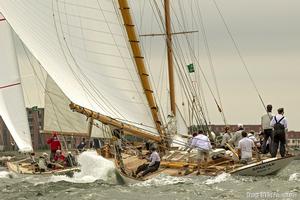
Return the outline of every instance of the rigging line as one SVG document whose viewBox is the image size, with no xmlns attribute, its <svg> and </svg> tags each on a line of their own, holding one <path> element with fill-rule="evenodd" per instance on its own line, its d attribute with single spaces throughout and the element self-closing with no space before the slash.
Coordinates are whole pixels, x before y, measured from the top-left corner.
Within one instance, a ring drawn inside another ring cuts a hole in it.
<svg viewBox="0 0 300 200">
<path fill-rule="evenodd" d="M 110 112 L 105 108 L 103 107 L 102 106 L 95 96 L 90 92 L 84 83 L 79 77 L 71 66 L 68 60 L 68 58 L 65 51 L 63 50 L 62 41 L 58 38 L 61 38 L 59 36 L 57 24 L 55 19 L 54 8 L 54 0 L 52 0 L 53 20 L 58 39 L 59 44 L 62 50 L 62 52 L 71 71 L 79 83 L 81 83 L 82 89 L 87 93 L 84 93 L 86 96 L 91 106 L 92 105 L 93 105 L 87 95 L 89 94 L 90 96 L 99 107 L 100 108 L 105 111 L 109 113 L 115 113 L 114 112 L 118 113 L 117 110 L 111 110 L 114 109 L 112 105 L 109 108 L 111 109 Z M 104 104 L 105 104 L 108 102 L 103 96 L 101 93 L 97 93 L 97 91 L 95 91 L 95 89 L 93 85 L 90 81 L 82 71 L 72 54 L 70 49 L 64 36 L 63 39 L 66 45 L 67 51 L 68 51 L 70 56 L 74 63 L 74 64 L 81 73 L 81 74 L 86 81 L 86 82 L 91 88 L 92 89 L 94 88 L 94 92 L 97 94 L 98 98 L 102 99 Z M 57 9 L 60 26 L 61 30 L 63 30 L 63 28 L 61 23 L 60 8 L 59 10 L 58 0 L 56 0 L 57 2 Z"/>
<path fill-rule="evenodd" d="M 142 8 L 140 8 L 140 20 L 141 18 L 140 23 L 140 27 L 142 30 L 143 26 L 142 28 L 143 24 L 143 19 L 144 15 L 143 14 L 145 9 L 145 5 L 146 5 L 145 1 L 141 1 L 143 2 Z"/>
<path fill-rule="evenodd" d="M 182 55 L 185 55 L 183 52 L 182 48 L 178 38 L 175 38 L 175 46 L 177 41 L 178 44 L 177 49 L 180 50 L 180 54 Z M 175 11 L 174 11 L 176 19 L 177 19 L 179 25 L 183 27 L 186 25 L 181 25 L 180 21 Z M 188 81 L 189 80 L 192 81 L 191 78 L 192 78 L 190 74 L 188 74 L 190 75 L 186 77 Z M 193 92 L 195 93 L 195 90 L 192 84 L 193 83 L 190 83 L 190 87 L 191 85 L 193 90 L 194 90 Z M 191 49 L 189 49 L 191 55 L 191 51 L 193 51 L 192 47 Z M 184 59 L 185 56 L 183 56 Z M 183 62 L 186 63 L 186 61 Z M 188 37 L 187 35 L 186 38 Z M 182 10 L 181 12 L 183 12 Z M 182 66 L 184 66 L 183 64 Z M 182 14 L 183 16 L 183 13 Z"/>
<path fill-rule="evenodd" d="M 190 84 L 190 88 L 191 86 L 195 94 L 197 93 L 193 85 L 191 84 L 193 83 L 188 83 Z M 185 72 L 184 74 L 186 75 L 186 79 L 191 81 L 191 75 L 187 76 Z M 176 16 L 176 12 L 175 15 L 179 24 L 180 25 L 181 25 L 177 15 Z M 191 49 L 193 48 L 188 49 L 190 50 L 190 54 L 193 54 L 191 53 L 195 51 Z M 178 45 L 180 46 L 179 50 L 180 48 L 182 52 L 181 45 Z M 186 38 L 188 41 L 187 35 Z M 184 66 L 183 64 L 182 66 Z M 203 116 L 204 118 L 204 115 Z"/>
<path fill-rule="evenodd" d="M 145 105 L 148 116 L 150 119 L 153 119 L 152 114 L 149 108 L 149 105 L 148 100 L 144 101 L 142 100 L 147 98 L 146 97 L 143 90 L 143 94 L 139 92 L 138 87 L 135 83 L 134 81 L 133 83 L 134 85 L 137 93 L 139 96 L 141 100 L 144 104 Z M 113 5 L 118 18 L 120 24 L 122 24 L 124 23 L 122 18 L 120 15 L 119 5 L 114 1 L 113 0 Z M 131 54 L 131 59 L 133 64 L 134 70 L 135 68 L 136 76 L 137 74 L 141 82 L 141 78 L 138 74 L 139 74 L 136 65 L 135 61 L 133 57 L 132 50 L 131 51 L 129 50 L 130 56 Z M 133 81 L 133 79 L 132 74 L 131 74 L 128 66 L 124 60 L 124 58 L 119 48 L 118 49 L 118 50 L 123 60 L 125 65 L 128 69 L 129 74 Z M 127 34 L 126 32 L 125 34 L 125 29 L 124 25 L 121 29 L 124 37 L 128 39 Z M 128 45 L 128 49 L 131 49 L 131 48 L 127 39 L 126 44 Z M 100 9 L 101 7 L 99 1 L 100 0 L 97 0 L 99 7 Z M 111 28 L 109 26 L 109 29 L 112 35 L 113 35 Z M 117 44 L 115 37 L 113 37 L 115 43 Z M 154 97 L 155 104 L 157 107 L 157 103 Z M 139 85 L 141 88 L 142 84 L 142 83 L 140 82 Z M 153 120 L 152 121 L 152 123 L 156 123 Z M 106 21 L 106 17 L 104 15 L 104 17 Z M 156 114 L 159 116 L 159 113 Z M 146 65 L 145 68 L 147 69 Z M 136 29 L 137 31 L 137 28 Z"/>
<path fill-rule="evenodd" d="M 190 93 L 192 92 L 187 88 L 191 88 L 188 86 L 187 85 L 185 81 L 184 82 L 184 77 L 182 76 L 178 76 L 179 78 L 179 79 L 184 87 L 183 90 L 188 101 L 191 104 L 193 100 L 192 101 L 192 96 L 194 96 Z M 183 74 L 181 73 L 180 72 L 181 69 L 179 68 L 175 68 L 175 69 L 177 73 L 178 74 Z M 176 64 L 179 65 L 177 58 L 178 57 L 174 57 L 175 59 Z M 200 119 L 197 113 L 198 118 L 197 116 L 197 120 L 199 120 Z M 193 108 L 191 108 L 192 110 L 193 112 Z"/>
<path fill-rule="evenodd" d="M 210 119 L 208 110 L 206 102 L 206 99 L 204 94 L 203 85 L 200 79 L 201 74 L 200 73 L 198 70 L 197 73 L 198 71 L 199 81 L 197 82 L 198 86 L 198 91 L 200 95 L 199 95 L 201 99 L 202 103 L 200 104 L 203 104 L 205 109 L 207 118 L 208 118 L 209 123 L 211 122 Z"/>
<path fill-rule="evenodd" d="M 188 26 L 186 21 L 189 21 L 184 19 L 186 18 L 183 16 L 187 16 L 183 9 L 184 5 L 181 5 L 181 1 L 177 2 L 179 3 L 179 9 L 182 21 L 182 25 L 181 25 L 178 17 L 175 17 L 178 19 L 178 24 L 182 26 L 183 30 L 188 30 L 187 26 L 188 28 Z M 175 15 L 176 16 L 177 16 L 176 11 L 175 13 L 175 8 L 173 8 L 172 4 L 171 7 Z M 191 56 L 189 55 L 191 54 L 187 54 L 188 60 L 192 60 Z M 192 37 L 193 34 L 190 35 L 192 36 L 188 35 L 185 37 Z M 191 51 L 190 49 L 189 51 Z"/>
<path fill-rule="evenodd" d="M 192 48 L 188 39 L 186 35 L 185 35 L 188 45 L 189 49 L 192 49 Z M 218 104 L 211 90 L 212 95 L 214 98 L 216 105 L 217 103 L 218 108 L 219 108 Z M 175 15 L 179 24 L 180 26 L 180 22 L 177 16 L 178 15 Z M 193 54 L 194 57 L 196 58 L 194 54 L 193 52 L 195 51 L 191 50 L 190 50 L 191 54 Z M 199 63 L 200 69 L 202 71 L 200 64 Z M 207 84 L 209 87 L 210 89 L 209 83 L 208 85 L 208 81 Z M 206 78 L 204 74 L 202 75 Z M 199 61 L 197 59 L 194 60 Z"/>
<path fill-rule="evenodd" d="M 160 19 L 162 24 L 164 23 L 163 20 L 162 14 L 161 13 L 155 1 L 154 2 L 156 6 L 156 8 L 159 14 Z M 175 61 L 176 61 L 178 66 L 180 66 L 178 63 L 177 57 L 175 55 L 174 57 Z M 187 80 L 189 80 L 188 77 Z M 186 75 L 185 72 L 184 74 Z M 184 66 L 183 64 L 182 66 Z M 180 72 L 179 74 L 181 74 Z"/>
<path fill-rule="evenodd" d="M 163 85 L 161 85 L 161 92 L 160 92 L 158 91 L 159 87 L 159 82 L 157 86 L 156 84 L 153 77 L 154 77 L 150 69 L 149 68 L 149 72 L 151 75 L 151 80 L 153 83 L 155 88 L 154 88 L 158 98 L 158 102 L 157 102 L 159 105 L 162 112 L 162 113 L 161 117 L 164 122 L 166 122 L 165 114 L 165 110 L 163 109 L 164 107 L 163 108 L 161 100 L 162 96 L 161 93 L 162 93 L 162 89 Z M 158 20 L 152 4 L 151 1 L 149 2 L 155 18 L 159 26 L 159 24 L 160 24 Z M 147 60 L 147 57 L 145 62 L 150 63 L 150 60 Z M 151 30 L 153 25 L 153 20 L 151 23 Z M 142 44 L 142 48 L 144 49 L 145 48 Z M 164 69 L 161 65 L 161 69 L 163 69 L 164 71 Z M 158 27 L 161 29 L 163 29 L 160 26 Z M 166 52 L 163 53 L 166 54 Z M 156 3 L 154 0 L 153 1 Z M 151 40 L 150 43 L 151 45 Z M 150 64 L 146 64 L 148 65 Z M 152 41 L 152 38 L 151 39 Z"/>
<path fill-rule="evenodd" d="M 204 79 L 206 84 L 207 84 L 209 90 L 212 96 L 214 101 L 219 108 L 219 105 L 217 101 L 210 85 L 207 78 L 206 77 L 202 68 L 198 60 L 196 60 L 199 67 L 201 73 Z M 187 41 L 189 47 L 190 49 L 190 44 L 188 40 Z M 192 54 L 195 58 L 196 57 L 193 51 Z"/>
<path fill-rule="evenodd" d="M 68 45 L 65 36 L 64 38 L 64 42 L 65 40 L 66 47 L 69 52 L 70 55 L 74 62 L 75 66 L 77 66 L 82 75 L 85 79 L 87 83 L 91 88 L 92 89 L 94 89 L 93 91 L 97 94 L 98 98 L 102 99 L 104 104 L 107 104 L 105 99 L 103 95 L 96 90 L 95 89 L 93 83 L 90 81 L 82 71 L 72 54 L 70 49 Z M 82 85 L 84 90 L 85 87 L 85 90 L 94 100 L 97 105 L 101 108 L 101 104 L 100 103 L 94 95 L 90 92 L 89 91 L 84 84 L 80 79 L 79 77 L 75 72 L 70 65 L 70 63 L 68 63 L 69 65 L 69 67 L 74 75 L 77 79 Z M 63 35 L 63 31 L 62 24 L 60 14 L 60 10 L 57 2 L 57 5 L 58 15 L 61 27 L 62 33 Z M 115 110 L 109 110 L 113 113 L 117 111 Z M 102 107 L 102 109 L 107 111 L 108 110 Z M 56 24 L 56 22 L 54 20 L 55 26 Z M 64 51 L 63 50 L 64 55 L 65 55 Z M 113 109 L 113 107 L 111 106 L 112 108 L 110 109 Z M 60 47 L 63 49 L 62 46 Z M 67 59 L 65 60 L 68 62 Z M 56 26 L 54 27 L 58 28 Z M 66 17 L 68 20 L 67 16 Z M 92 106 L 91 102 L 90 103 Z M 59 41 L 60 43 L 60 40 Z"/>
<path fill-rule="evenodd" d="M 162 113 L 160 116 L 161 120 L 164 120 L 165 123 L 165 117 L 163 109 L 161 102 L 161 100 L 158 95 L 158 87 L 159 87 L 154 80 L 154 77 L 152 73 L 151 68 L 147 67 L 147 66 L 151 66 L 151 55 L 152 47 L 151 42 L 152 38 L 150 38 L 150 57 L 145 56 L 145 61 L 147 69 L 149 74 L 150 74 L 150 78 L 154 87 L 154 95 L 156 94 L 158 102 L 155 98 L 155 102 L 160 109 Z M 140 43 L 142 48 L 143 52 L 147 52 L 143 43 Z M 151 28 L 152 30 L 153 21 L 151 21 Z M 135 16 L 133 12 L 133 16 L 135 20 Z M 140 30 L 138 29 L 137 29 L 138 31 Z"/>
<path fill-rule="evenodd" d="M 223 119 L 226 125 L 226 119 L 222 103 L 221 98 L 221 97 L 219 89 L 217 80 L 215 71 L 211 53 L 208 42 L 207 35 L 203 20 L 202 13 L 201 9 L 198 3 L 197 2 L 197 7 L 199 11 L 199 15 L 198 13 L 200 25 L 204 41 L 208 58 L 209 59 L 209 63 L 212 75 L 213 75 L 213 79 L 215 83 L 216 90 L 220 105 L 220 107 L 222 110 L 221 114 L 223 115 Z"/>
<path fill-rule="evenodd" d="M 86 89 L 86 88 L 85 84 L 84 84 L 71 66 L 67 58 L 66 52 L 63 49 L 62 43 L 59 36 L 58 29 L 55 17 L 54 10 L 54 2 L 55 0 L 52 0 L 52 12 L 54 25 L 56 32 L 56 33 L 60 47 L 62 51 L 64 57 L 69 67 L 69 68 L 77 81 L 81 84 L 82 88 L 86 93 L 83 94 L 87 97 L 90 104 L 91 106 L 92 104 L 92 103 L 88 97 L 87 94 L 91 93 Z M 92 94 L 90 94 L 92 99 L 94 98 L 95 103 L 101 108 L 104 110 L 107 110 L 104 108 L 100 105 L 99 104 L 96 99 Z M 57 3 L 57 12 L 59 13 L 58 0 L 56 0 Z M 58 13 L 59 21 L 60 19 L 60 13 L 59 15 Z M 60 23 L 62 31 L 63 31 L 61 23 Z M 66 44 L 67 48 L 69 47 Z M 71 55 L 70 55 L 71 57 L 73 56 Z"/>
<path fill-rule="evenodd" d="M 164 24 L 164 21 L 162 15 L 158 7 L 157 4 L 156 4 L 156 8 L 159 14 L 159 16 L 162 24 Z M 177 65 L 180 66 L 177 61 Z M 177 58 L 174 56 L 175 59 Z M 184 55 L 183 52 L 182 55 Z M 179 46 L 181 46 L 179 45 Z M 156 2 L 155 2 L 156 3 Z M 163 3 L 162 4 L 163 4 Z M 177 40 L 176 40 L 177 41 Z"/>
<path fill-rule="evenodd" d="M 180 66 L 179 62 L 177 58 L 177 56 L 175 57 L 174 58 L 177 65 L 175 65 L 179 67 L 175 68 L 178 76 L 180 78 L 182 86 L 184 86 L 183 90 L 185 91 L 186 97 L 190 103 L 192 103 L 193 95 L 191 90 L 188 89 L 191 88 L 190 84 L 189 77 L 181 75 L 184 74 L 186 75 L 184 70 L 182 73 L 182 71 L 183 69 L 178 66 Z M 182 63 L 180 64 L 183 66 L 185 66 Z M 199 119 L 198 116 L 197 119 Z M 191 109 L 193 109 L 192 107 Z M 176 51 L 175 52 L 176 54 Z"/>
<path fill-rule="evenodd" d="M 194 90 L 195 93 L 195 88 L 192 87 L 194 87 L 191 82 L 190 77 L 191 76 L 187 76 L 185 69 L 186 68 L 181 68 L 179 62 L 176 55 L 175 57 L 174 57 L 174 58 L 176 62 L 177 66 L 176 71 L 177 69 L 177 73 L 182 80 L 182 84 L 184 84 L 185 88 L 185 90 L 192 92 L 190 93 L 189 94 L 190 102 L 192 102 L 193 96 L 193 92 Z M 191 91 L 187 88 L 192 88 L 192 91 Z M 175 49 L 177 49 L 177 47 L 175 44 Z M 185 65 L 181 63 L 182 66 L 186 66 Z M 175 51 L 175 54 L 177 54 L 177 51 Z M 185 76 L 182 75 L 184 74 Z M 184 81 L 185 80 L 187 81 Z"/>
<path fill-rule="evenodd" d="M 65 41 L 66 45 L 68 50 L 69 50 L 70 56 L 72 57 L 75 64 L 80 70 L 87 82 L 89 86 L 90 86 L 100 99 L 101 99 L 101 96 L 104 103 L 104 104 L 108 104 L 104 102 L 107 100 L 104 97 L 94 86 L 91 80 L 89 80 L 85 74 L 82 71 L 77 62 L 73 56 L 71 51 L 68 45 L 66 39 Z M 62 25 L 61 19 L 60 16 L 61 13 L 58 7 L 58 3 L 57 6 L 58 12 L 60 23 Z M 80 25 L 82 28 L 82 20 L 80 16 L 78 16 L 80 20 L 79 19 Z M 117 112 L 114 114 L 119 113 L 116 110 L 111 110 L 112 113 Z M 99 107 L 100 102 L 98 102 L 96 98 L 94 100 L 96 101 Z M 84 38 L 84 36 L 83 31 L 81 27 L 81 33 Z M 68 17 L 66 15 L 67 24 L 69 25 L 68 21 Z M 67 26 L 69 33 L 70 34 L 69 26 Z M 65 3 L 64 6 L 64 7 L 66 11 Z M 63 34 L 63 28 L 61 27 L 62 31 Z M 91 92 L 90 95 L 92 95 Z M 112 106 L 111 104 L 110 106 Z M 113 107 L 111 108 L 113 109 Z M 65 40 L 65 37 L 64 38 Z M 86 51 L 85 52 L 86 54 Z"/>
<path fill-rule="evenodd" d="M 219 89 L 217 80 L 215 71 L 214 66 L 212 59 L 211 53 L 208 42 L 207 37 L 207 35 L 203 20 L 201 9 L 198 3 L 197 6 L 199 13 L 198 13 L 200 24 L 201 29 L 203 37 L 206 50 L 207 56 L 208 56 L 209 64 L 213 78 L 215 85 L 216 90 L 220 105 L 220 107 L 219 112 L 220 112 L 222 117 L 225 124 L 226 126 L 227 122 L 224 111 L 221 99 L 221 97 Z"/>
<path fill-rule="evenodd" d="M 222 20 L 223 24 L 224 24 L 228 34 L 230 37 L 234 45 L 239 57 L 240 58 L 243 65 L 248 75 L 250 80 L 253 85 L 260 100 L 263 106 L 264 110 L 266 110 L 266 107 L 262 97 L 259 91 L 257 86 L 254 81 L 254 80 L 242 55 L 240 50 L 239 50 L 237 42 L 235 41 L 227 23 L 226 22 L 224 16 L 222 14 L 220 9 L 215 0 L 213 0 L 215 6 Z"/>
</svg>

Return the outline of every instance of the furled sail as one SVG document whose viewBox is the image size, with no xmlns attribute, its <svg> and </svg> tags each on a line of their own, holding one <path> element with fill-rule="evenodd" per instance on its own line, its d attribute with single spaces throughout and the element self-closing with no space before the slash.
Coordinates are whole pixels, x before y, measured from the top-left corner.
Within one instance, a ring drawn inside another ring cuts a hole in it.
<svg viewBox="0 0 300 200">
<path fill-rule="evenodd" d="M 0 114 L 5 123 L 8 128 L 20 151 L 25 152 L 29 152 L 33 150 L 31 141 L 31 137 L 27 117 L 22 89 L 21 85 L 17 59 L 11 28 L 4 18 L 0 14 L 0 42 L 1 46 L 0 51 Z"/>
<path fill-rule="evenodd" d="M 85 116 L 78 113 L 74 112 L 69 109 L 69 105 L 70 101 L 64 94 L 50 76 L 48 76 L 46 82 L 45 100 L 44 117 L 44 131 L 49 132 L 56 131 L 56 132 L 73 134 L 74 136 L 79 135 L 84 135 L 88 136 L 88 125 L 89 127 L 88 121 Z M 105 129 L 104 125 L 98 125 L 99 127 L 94 126 L 92 129 L 91 137 L 107 138 L 111 136 Z"/>
<path fill-rule="evenodd" d="M 74 0 L 59 1 L 49 0 L 40 1 L 30 0 L 22 0 L 18 1 L 2 0 L 0 3 L 0 10 L 7 19 L 17 34 L 27 47 L 38 60 L 44 68 L 71 101 L 82 106 L 127 123 L 134 125 L 152 132 L 157 133 L 146 98 L 129 49 L 127 45 L 128 40 L 126 34 L 123 29 L 123 23 L 120 19 L 118 7 L 113 0 L 92 0 L 88 1 Z"/>
</svg>

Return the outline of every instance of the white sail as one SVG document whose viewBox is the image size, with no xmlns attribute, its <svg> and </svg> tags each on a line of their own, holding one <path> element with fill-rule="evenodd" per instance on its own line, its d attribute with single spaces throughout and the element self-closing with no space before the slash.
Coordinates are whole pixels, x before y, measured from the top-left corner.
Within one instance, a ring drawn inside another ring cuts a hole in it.
<svg viewBox="0 0 300 200">
<path fill-rule="evenodd" d="M 44 131 L 55 131 L 63 133 L 70 133 L 75 135 L 80 133 L 80 135 L 84 134 L 88 136 L 88 122 L 87 118 L 83 115 L 76 112 L 71 111 L 69 108 L 70 101 L 64 94 L 56 84 L 51 77 L 47 76 L 45 97 L 44 120 Z M 111 136 L 105 132 L 105 127 L 103 127 L 100 124 L 99 127 L 94 126 L 92 129 L 91 137 L 97 137 L 106 138 Z"/>
<path fill-rule="evenodd" d="M 157 132 L 151 115 L 150 109 L 147 102 L 134 64 L 132 58 L 131 52 L 127 45 L 128 40 L 123 27 L 123 23 L 120 19 L 118 7 L 113 0 L 97 0 L 83 1 L 75 0 L 59 1 L 45 0 L 41 1 L 29 0 L 21 0 L 17 1 L 3 0 L 0 3 L 0 10 L 7 19 L 20 38 L 45 69 L 71 101 L 100 113 L 143 128 L 149 131 Z"/>
<path fill-rule="evenodd" d="M 0 46 L 1 44 L 0 53 L 0 114 L 10 132 L 18 147 L 20 151 L 25 152 L 29 152 L 33 150 L 31 140 L 31 138 L 24 100 L 20 79 L 16 54 L 11 28 L 4 18 L 0 16 L 0 36 Z"/>
<path fill-rule="evenodd" d="M 28 108 L 35 106 L 42 108 L 44 107 L 45 91 L 45 87 L 47 74 L 45 70 L 41 67 L 39 63 L 30 52 L 27 48 L 18 37 L 15 33 L 14 36 L 14 42 L 16 50 L 18 61 L 21 80 L 25 101 L 25 106 Z"/>
</svg>

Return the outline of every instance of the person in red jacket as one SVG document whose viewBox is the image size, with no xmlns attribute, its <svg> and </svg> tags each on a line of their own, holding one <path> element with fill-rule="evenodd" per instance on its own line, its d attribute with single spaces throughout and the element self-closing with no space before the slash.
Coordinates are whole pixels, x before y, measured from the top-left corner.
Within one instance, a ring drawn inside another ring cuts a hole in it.
<svg viewBox="0 0 300 200">
<path fill-rule="evenodd" d="M 64 167 L 66 164 L 65 160 L 65 156 L 62 154 L 61 150 L 57 150 L 55 156 L 54 155 L 55 168 L 64 168 Z"/>
<path fill-rule="evenodd" d="M 58 139 L 57 134 L 58 133 L 54 132 L 52 137 L 48 139 L 47 143 L 50 145 L 50 149 L 51 153 L 50 156 L 50 160 L 51 162 L 54 158 L 56 151 L 57 150 L 61 150 L 61 144 L 59 140 Z"/>
</svg>

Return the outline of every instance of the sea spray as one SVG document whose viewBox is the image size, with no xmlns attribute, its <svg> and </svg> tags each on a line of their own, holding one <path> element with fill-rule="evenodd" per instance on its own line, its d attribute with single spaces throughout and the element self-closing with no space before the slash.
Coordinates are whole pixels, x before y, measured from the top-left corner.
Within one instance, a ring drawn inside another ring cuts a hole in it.
<svg viewBox="0 0 300 200">
<path fill-rule="evenodd" d="M 50 181 L 55 182 L 60 181 L 64 181 L 76 183 L 89 183 L 93 182 L 97 180 L 102 180 L 107 181 L 111 179 L 115 178 L 115 170 L 114 163 L 100 156 L 94 151 L 87 151 L 82 153 L 78 156 L 78 161 L 80 165 L 80 169 L 81 171 L 74 174 L 75 175 L 71 178 L 66 176 L 52 176 Z"/>
<path fill-rule="evenodd" d="M 300 181 L 300 173 L 294 173 L 290 175 L 289 180 L 290 181 Z"/>
<path fill-rule="evenodd" d="M 184 177 L 175 177 L 164 174 L 160 174 L 154 178 L 152 178 L 148 180 L 138 183 L 131 185 L 132 186 L 139 186 L 143 187 L 154 186 L 174 185 L 184 183 L 190 182 L 191 180 L 190 178 Z"/>
<path fill-rule="evenodd" d="M 0 171 L 0 179 L 5 178 L 12 178 L 12 174 L 10 172 L 4 171 Z"/>
<path fill-rule="evenodd" d="M 208 185 L 215 184 L 215 183 L 219 183 L 229 180 L 231 177 L 231 175 L 226 173 L 223 173 L 215 177 L 213 177 L 211 178 L 206 180 L 204 183 Z"/>
</svg>

